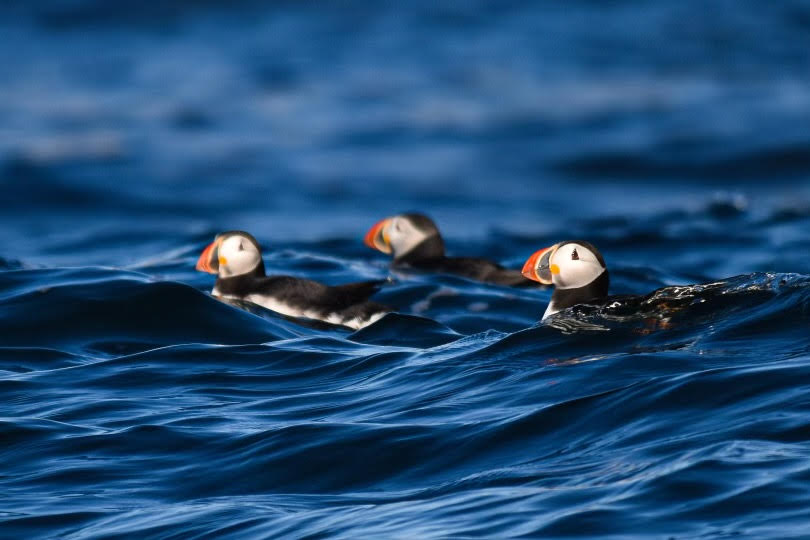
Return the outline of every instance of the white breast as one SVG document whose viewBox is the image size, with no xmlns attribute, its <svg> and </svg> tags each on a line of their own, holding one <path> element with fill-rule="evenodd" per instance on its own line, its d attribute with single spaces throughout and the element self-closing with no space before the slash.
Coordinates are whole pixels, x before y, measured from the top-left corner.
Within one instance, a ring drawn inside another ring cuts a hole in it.
<svg viewBox="0 0 810 540">
<path fill-rule="evenodd" d="M 542 318 L 541 321 L 546 319 L 548 317 L 558 312 L 559 311 L 554 304 L 553 301 L 550 301 L 545 312 L 544 313 Z"/>
</svg>

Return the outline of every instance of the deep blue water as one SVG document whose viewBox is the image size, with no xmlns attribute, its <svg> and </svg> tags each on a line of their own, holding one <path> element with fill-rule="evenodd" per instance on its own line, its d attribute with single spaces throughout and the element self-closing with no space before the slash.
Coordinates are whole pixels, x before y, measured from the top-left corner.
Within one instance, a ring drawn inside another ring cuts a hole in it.
<svg viewBox="0 0 810 540">
<path fill-rule="evenodd" d="M 185 2 L 11 1 L 0 7 L 0 399 L 0 538 L 484 537 L 807 538 L 810 524 L 810 2 L 557 2 L 341 3 Z M 399 272 L 376 298 L 400 311 L 359 332 L 297 324 L 254 306 L 244 310 L 210 298 L 213 276 L 193 271 L 197 255 L 219 230 L 248 229 L 264 244 L 267 270 L 337 283 L 390 276 L 386 258 L 362 246 L 362 234 L 379 218 L 410 209 L 434 216 L 453 254 L 486 256 L 517 268 L 537 249 L 568 238 L 585 238 L 600 247 L 612 272 L 614 293 L 647 293 L 665 285 L 714 284 L 663 294 L 641 314 L 575 309 L 559 325 L 537 324 L 552 291 L 504 289 L 451 277 Z M 660 304 L 679 304 L 679 314 L 666 326 L 652 322 Z"/>
</svg>

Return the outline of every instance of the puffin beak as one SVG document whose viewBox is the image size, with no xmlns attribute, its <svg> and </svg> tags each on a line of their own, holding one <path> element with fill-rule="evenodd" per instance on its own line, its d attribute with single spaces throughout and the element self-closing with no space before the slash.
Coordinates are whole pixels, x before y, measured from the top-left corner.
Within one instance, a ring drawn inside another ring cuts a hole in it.
<svg viewBox="0 0 810 540">
<path fill-rule="evenodd" d="M 547 285 L 553 284 L 553 273 L 560 273 L 556 265 L 549 265 L 550 258 L 555 253 L 559 243 L 555 245 L 542 249 L 534 253 L 526 262 L 522 270 L 522 274 L 527 278 L 541 283 Z"/>
<path fill-rule="evenodd" d="M 196 270 L 213 274 L 217 274 L 219 266 L 218 249 L 219 241 L 215 240 L 204 249 L 197 262 L 196 266 Z"/>
<path fill-rule="evenodd" d="M 380 251 L 387 254 L 391 254 L 392 250 L 387 232 L 388 226 L 391 222 L 391 218 L 386 218 L 375 224 L 366 234 L 364 238 L 364 243 L 369 247 Z"/>
</svg>

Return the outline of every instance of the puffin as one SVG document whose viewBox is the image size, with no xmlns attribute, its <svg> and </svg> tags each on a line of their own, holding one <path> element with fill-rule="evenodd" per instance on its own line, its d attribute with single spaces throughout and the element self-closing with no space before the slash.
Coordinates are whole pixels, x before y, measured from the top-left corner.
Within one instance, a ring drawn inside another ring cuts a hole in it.
<svg viewBox="0 0 810 540">
<path fill-rule="evenodd" d="M 561 311 L 577 306 L 588 306 L 597 308 L 599 314 L 609 319 L 627 321 L 641 319 L 645 322 L 644 334 L 657 329 L 674 328 L 673 317 L 687 309 L 694 316 L 701 312 L 699 306 L 711 300 L 706 306 L 717 306 L 728 300 L 730 279 L 703 284 L 670 286 L 659 288 L 645 295 L 608 295 L 610 280 L 609 273 L 603 256 L 593 244 L 582 240 L 568 240 L 535 252 L 525 263 L 522 272 L 528 279 L 555 287 L 551 300 L 542 318 L 542 322 Z M 571 321 L 555 321 L 551 324 L 565 330 L 577 327 L 598 329 L 602 330 L 606 327 L 581 321 L 571 326 Z"/>
<path fill-rule="evenodd" d="M 514 287 L 536 286 L 524 278 L 520 271 L 508 269 L 494 262 L 481 258 L 459 257 L 447 257 L 443 240 L 435 223 L 427 216 L 417 213 L 405 213 L 386 218 L 376 223 L 365 235 L 364 242 L 368 247 L 393 256 L 392 267 L 397 268 L 409 268 L 440 273 L 451 274 L 486 283 Z"/>
<path fill-rule="evenodd" d="M 646 334 L 659 330 L 667 330 L 684 325 L 715 318 L 719 310 L 740 310 L 773 298 L 776 287 L 786 286 L 787 280 L 766 273 L 753 281 L 751 275 L 739 276 L 701 284 L 665 286 L 643 295 L 629 294 L 609 295 L 610 276 L 603 256 L 593 244 L 582 240 L 567 240 L 537 251 L 531 255 L 521 271 L 528 279 L 556 287 L 541 321 L 566 332 L 580 330 L 609 330 L 612 322 L 642 322 L 643 326 L 633 328 L 637 333 Z M 570 310 L 572 317 L 552 317 L 565 310 Z M 589 319 L 589 315 L 599 316 L 599 321 Z"/>
<path fill-rule="evenodd" d="M 218 275 L 211 295 L 225 299 L 251 302 L 288 317 L 313 319 L 354 329 L 364 328 L 381 318 L 393 309 L 368 300 L 386 280 L 380 280 L 359 282 L 335 286 L 329 286 L 316 281 L 283 275 L 267 276 L 259 243 L 251 234 L 243 231 L 230 231 L 219 234 L 202 252 L 196 264 L 196 270 Z"/>
<path fill-rule="evenodd" d="M 549 304 L 541 320 L 543 320 L 560 311 L 578 304 L 598 304 L 607 303 L 610 280 L 608 270 L 602 255 L 593 244 L 582 240 L 569 240 L 537 251 L 529 257 L 522 270 L 522 275 L 531 280 L 547 285 L 554 285 L 554 291 Z"/>
</svg>

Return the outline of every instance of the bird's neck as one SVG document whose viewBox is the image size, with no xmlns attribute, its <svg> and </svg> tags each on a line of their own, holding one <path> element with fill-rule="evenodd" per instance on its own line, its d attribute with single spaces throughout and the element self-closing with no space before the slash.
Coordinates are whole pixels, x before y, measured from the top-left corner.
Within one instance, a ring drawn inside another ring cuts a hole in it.
<svg viewBox="0 0 810 540">
<path fill-rule="evenodd" d="M 582 287 L 565 289 L 555 288 L 548 308 L 545 313 L 544 318 L 559 311 L 573 306 L 579 304 L 585 304 L 592 301 L 604 299 L 608 296 L 609 284 L 609 274 L 607 268 L 598 277 L 588 284 Z"/>
<path fill-rule="evenodd" d="M 221 295 L 241 295 L 250 292 L 252 283 L 259 278 L 265 277 L 265 269 L 263 261 L 260 261 L 258 265 L 252 270 L 246 273 L 227 277 L 219 276 L 215 283 L 214 291 Z"/>
<path fill-rule="evenodd" d="M 427 238 L 405 253 L 397 255 L 393 261 L 398 264 L 407 264 L 425 260 L 434 259 L 444 257 L 445 251 L 443 240 L 440 235 L 436 234 Z"/>
</svg>

